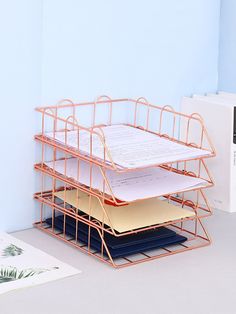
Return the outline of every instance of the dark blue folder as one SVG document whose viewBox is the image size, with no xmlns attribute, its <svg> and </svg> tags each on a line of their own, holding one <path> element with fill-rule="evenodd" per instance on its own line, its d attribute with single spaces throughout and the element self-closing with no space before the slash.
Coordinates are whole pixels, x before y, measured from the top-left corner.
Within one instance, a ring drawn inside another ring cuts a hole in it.
<svg viewBox="0 0 236 314">
<path fill-rule="evenodd" d="M 167 246 L 172 244 L 176 244 L 181 243 L 187 240 L 187 238 L 177 234 L 174 231 L 164 227 L 157 228 L 159 229 L 145 231 L 130 235 L 123 236 L 121 237 L 117 237 L 105 232 L 104 235 L 104 239 L 107 246 L 112 257 L 115 258 L 127 256 L 129 255 Z M 90 247 L 100 252 L 101 250 L 102 242 L 97 230 L 92 227 L 90 229 Z M 78 240 L 88 245 L 88 238 L 89 226 L 79 221 L 78 226 Z M 67 216 L 66 219 L 66 224 L 65 233 L 75 239 L 76 228 L 76 224 L 75 219 Z M 54 227 L 62 231 L 64 226 L 64 215 L 61 215 L 54 218 Z M 45 222 L 49 225 L 52 225 L 52 218 L 48 218 Z M 105 251 L 103 255 L 106 255 Z"/>
<path fill-rule="evenodd" d="M 175 231 L 162 227 L 158 228 L 160 229 L 143 231 L 144 232 L 129 235 L 117 237 L 113 235 L 106 232 L 104 234 L 104 238 L 108 246 L 114 249 L 133 245 L 147 242 L 158 239 L 170 237 L 176 235 Z M 68 216 L 66 218 L 66 225 L 67 229 L 70 225 L 75 231 L 76 225 L 76 220 Z M 79 231 L 87 235 L 88 235 L 88 225 L 87 225 L 79 221 L 78 225 Z M 95 239 L 99 241 L 101 239 L 96 229 L 91 227 L 90 230 L 90 236 Z M 64 217 L 65 216 L 61 215 L 56 217 L 64 223 Z M 75 233 L 72 234 L 75 235 Z"/>
</svg>

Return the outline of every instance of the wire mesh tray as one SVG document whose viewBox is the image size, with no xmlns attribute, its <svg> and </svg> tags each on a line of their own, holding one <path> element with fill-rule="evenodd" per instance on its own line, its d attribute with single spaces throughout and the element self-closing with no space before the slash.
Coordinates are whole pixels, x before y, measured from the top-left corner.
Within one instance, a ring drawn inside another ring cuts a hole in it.
<svg viewBox="0 0 236 314">
<path fill-rule="evenodd" d="M 204 161 L 216 154 L 201 117 L 197 114 L 188 115 L 174 111 L 170 106 L 162 107 L 150 104 L 145 98 L 133 99 L 112 99 L 106 96 L 101 96 L 95 102 L 74 103 L 70 100 L 64 100 L 54 106 L 41 107 L 36 109 L 41 114 L 42 122 L 41 133 L 34 138 L 41 143 L 41 161 L 34 166 L 41 177 L 40 192 L 35 193 L 34 197 L 39 205 L 40 219 L 35 223 L 36 227 L 117 268 L 127 266 L 209 245 L 211 241 L 201 219 L 211 216 L 212 212 L 203 189 L 213 186 L 213 180 Z M 134 192 L 138 187 L 137 178 L 143 181 L 137 197 L 132 198 L 124 197 L 124 192 Z M 117 186 L 122 185 L 125 181 L 129 183 L 123 190 L 123 195 L 118 193 Z M 144 195 L 143 191 L 150 191 L 153 186 L 159 186 L 160 190 Z M 120 251 L 111 245 L 124 245 L 125 240 L 127 248 Z M 142 246 L 141 242 L 146 240 L 149 235 L 156 236 Z M 165 178 L 169 176 L 170 180 L 166 185 L 169 189 L 164 189 Z M 181 185 L 185 179 L 192 183 L 188 186 Z M 171 187 L 172 183 L 178 181 L 179 186 Z M 155 173 L 159 174 L 155 177 L 151 177 Z M 161 238 L 161 232 L 166 236 Z M 156 182 L 159 177 L 161 183 Z M 140 242 L 138 247 L 136 241 Z"/>
<path fill-rule="evenodd" d="M 151 105 L 144 97 L 137 100 L 127 99 L 111 99 L 106 96 L 102 96 L 96 101 L 76 104 L 69 100 L 64 100 L 57 105 L 38 108 L 37 109 L 42 115 L 42 130 L 41 134 L 35 136 L 36 140 L 70 154 L 75 157 L 79 157 L 84 160 L 91 161 L 96 164 L 119 172 L 127 171 L 131 171 L 152 166 L 180 161 L 191 160 L 202 158 L 208 158 L 214 156 L 215 152 L 206 130 L 202 118 L 196 114 L 190 116 L 176 112 L 169 106 L 162 107 Z M 81 118 L 81 114 L 90 117 L 82 125 Z M 196 136 L 192 139 L 190 130 L 194 128 Z M 181 134 L 178 133 L 181 128 Z"/>
<path fill-rule="evenodd" d="M 152 241 L 145 244 L 137 249 L 137 245 L 122 250 L 111 248 L 108 244 L 108 240 L 106 236 L 107 232 L 102 229 L 100 223 L 96 220 L 91 220 L 89 224 L 83 220 L 83 216 L 75 215 L 71 209 L 64 210 L 60 209 L 53 203 L 50 205 L 40 201 L 40 220 L 34 225 L 39 229 L 83 251 L 116 268 L 119 268 L 136 264 L 142 262 L 151 260 L 202 247 L 209 245 L 211 241 L 200 219 L 197 217 L 191 220 L 186 220 L 179 222 L 172 222 L 168 224 L 168 229 L 164 230 L 176 232 L 176 236 L 168 238 L 168 244 L 162 243 L 155 243 Z M 74 219 L 74 229 L 68 231 L 68 220 Z M 84 229 L 84 226 L 88 226 L 86 232 L 81 233 L 81 229 Z M 147 231 L 143 231 L 143 233 L 139 233 L 143 239 Z M 122 235 L 123 240 L 128 235 Z M 94 234 L 96 234 L 96 245 L 95 243 Z M 58 218 L 60 221 L 60 225 L 58 225 Z M 157 228 L 163 228 L 161 225 Z M 152 230 L 158 230 L 154 228 Z"/>
</svg>

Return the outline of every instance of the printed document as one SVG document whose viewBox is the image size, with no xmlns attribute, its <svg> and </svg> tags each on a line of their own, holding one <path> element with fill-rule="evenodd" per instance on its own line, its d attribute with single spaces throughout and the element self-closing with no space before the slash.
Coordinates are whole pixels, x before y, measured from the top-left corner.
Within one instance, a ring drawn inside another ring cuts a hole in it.
<svg viewBox="0 0 236 314">
<path fill-rule="evenodd" d="M 111 191 L 107 183 L 105 186 L 105 193 L 110 195 L 113 193 L 114 197 L 120 200 L 130 202 L 140 199 L 144 199 L 159 196 L 166 195 L 178 192 L 185 191 L 197 188 L 204 188 L 208 183 L 207 181 L 202 179 L 179 174 L 169 171 L 159 167 L 155 167 L 153 168 L 148 168 L 132 172 L 118 173 L 114 171 L 108 170 L 105 171 L 105 175 L 111 187 Z M 77 158 L 70 158 L 66 160 L 66 174 L 65 171 L 65 164 L 64 160 L 58 160 L 53 163 L 53 161 L 44 163 L 50 168 L 53 169 L 57 172 L 75 180 L 89 187 L 103 191 L 104 181 L 100 167 L 94 164 L 90 168 L 90 163 L 80 160 L 79 162 Z M 90 176 L 92 180 L 90 183 Z"/>
<path fill-rule="evenodd" d="M 211 152 L 204 150 L 186 146 L 169 140 L 136 128 L 124 125 L 113 125 L 95 129 L 93 130 L 100 134 L 104 133 L 106 145 L 110 153 L 110 157 L 106 152 L 105 157 L 105 161 L 109 163 L 113 162 L 117 165 L 124 168 L 139 168 L 152 165 L 163 164 L 182 160 L 186 160 L 206 156 L 211 154 Z M 66 134 L 62 131 L 55 132 L 55 136 L 51 133 L 46 133 L 46 136 L 53 138 L 60 143 L 71 147 L 78 150 L 85 155 L 91 155 L 96 158 L 104 160 L 104 146 L 98 135 L 94 134 L 90 138 L 90 133 L 84 130 L 76 131 L 66 131 Z"/>
</svg>

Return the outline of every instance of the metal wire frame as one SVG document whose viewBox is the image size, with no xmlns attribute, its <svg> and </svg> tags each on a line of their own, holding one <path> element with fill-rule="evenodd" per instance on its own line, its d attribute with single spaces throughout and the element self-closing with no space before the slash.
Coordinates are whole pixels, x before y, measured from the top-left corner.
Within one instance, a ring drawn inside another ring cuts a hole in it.
<svg viewBox="0 0 236 314">
<path fill-rule="evenodd" d="M 159 137 L 163 137 L 171 141 L 187 146 L 198 148 L 209 151 L 210 155 L 203 157 L 207 158 L 215 156 L 215 150 L 203 122 L 202 118 L 196 114 L 188 115 L 174 111 L 173 107 L 167 106 L 162 107 L 150 104 L 145 98 L 140 98 L 136 100 L 130 99 L 112 99 L 107 96 L 100 96 L 97 101 L 91 102 L 87 102 L 76 104 L 68 100 L 63 100 L 58 104 L 54 106 L 48 106 L 35 109 L 42 114 L 42 127 L 41 134 L 35 136 L 35 139 L 40 141 L 45 144 L 51 145 L 52 147 L 60 149 L 69 154 L 76 157 L 79 157 L 84 160 L 91 161 L 96 164 L 115 171 L 120 172 L 134 171 L 138 168 L 124 168 L 114 163 L 111 153 L 106 144 L 106 139 L 100 126 L 112 125 L 113 118 L 112 120 L 113 107 L 126 102 L 134 104 L 133 116 L 134 114 L 133 123 L 123 123 L 133 127 L 140 128 Z M 85 127 L 78 123 L 79 119 L 76 115 L 76 109 L 85 106 L 89 106 L 93 108 L 92 119 L 92 123 L 91 127 Z M 102 104 L 107 105 L 109 109 L 108 118 L 103 124 L 97 125 L 96 122 L 96 107 Z M 90 139 L 90 153 L 86 154 L 82 153 L 79 144 L 80 131 L 87 133 Z M 199 143 L 195 143 L 189 142 L 189 134 L 191 127 L 193 121 L 199 124 L 200 139 Z M 95 158 L 92 153 L 93 149 L 93 142 L 92 140 L 94 136 L 100 141 L 103 151 L 104 158 Z M 67 135 L 70 130 L 76 130 L 78 133 L 78 148 L 74 148 L 68 145 L 67 140 Z M 172 125 L 169 126 L 171 135 L 163 132 L 163 125 L 164 113 L 170 114 L 172 118 Z M 186 125 L 186 136 L 184 141 L 178 138 L 178 123 L 180 118 L 183 119 Z M 58 126 L 59 122 L 65 126 L 60 131 L 65 133 L 65 143 L 63 144 L 55 140 L 55 135 L 58 130 L 59 132 Z M 156 130 L 152 130 L 150 126 L 150 114 L 156 112 L 159 116 L 159 122 L 158 120 Z M 144 121 L 144 126 L 138 124 L 138 112 L 140 107 L 147 111 L 145 123 Z M 53 138 L 48 137 L 45 131 L 45 119 L 49 117 L 51 126 L 50 128 L 53 133 Z M 60 116 L 59 111 L 68 108 L 73 112 L 68 117 Z M 190 158 L 187 160 L 195 160 L 200 158 Z M 99 127 L 99 132 L 94 129 Z M 139 168 L 146 168 L 150 166 L 145 166 Z M 175 160 L 178 161 L 186 161 L 184 160 Z"/>
<path fill-rule="evenodd" d="M 137 254 L 116 259 L 112 257 L 104 237 L 104 231 L 100 228 L 102 223 L 94 219 L 87 223 L 89 230 L 87 243 L 79 241 L 78 232 L 80 222 L 85 222 L 84 217 L 79 215 L 75 216 L 73 210 L 74 209 L 62 209 L 57 207 L 55 203 L 50 204 L 39 199 L 40 205 L 40 220 L 33 225 L 39 229 L 75 247 L 88 254 L 93 256 L 106 263 L 116 268 L 120 268 L 137 264 L 143 262 L 152 260 L 182 252 L 206 246 L 210 244 L 211 240 L 200 218 L 196 216 L 192 221 L 192 226 L 184 226 L 189 221 L 185 220 L 178 222 L 172 222 L 168 224 L 168 228 L 175 230 L 180 234 L 187 237 L 187 241 L 181 244 L 161 248 L 154 251 L 150 250 L 141 252 Z M 95 250 L 91 247 L 90 242 L 91 230 L 96 229 L 101 240 L 101 246 L 100 250 Z M 66 234 L 66 218 L 68 217 L 74 218 L 76 222 L 76 233 L 75 238 Z M 54 225 L 54 220 L 58 213 L 63 215 L 63 231 L 57 229 Z M 46 211 L 51 210 L 52 226 L 46 224 L 43 213 L 45 209 L 44 206 L 47 206 Z"/>
<path fill-rule="evenodd" d="M 136 203 L 139 201 L 129 202 L 122 202 L 113 198 L 109 195 L 105 194 L 104 190 L 102 191 L 98 191 L 88 186 L 82 185 L 79 182 L 72 179 L 54 171 L 54 170 L 40 164 L 35 166 L 41 175 L 41 192 L 35 193 L 35 198 L 44 202 L 45 202 L 45 196 L 47 196 L 47 201 L 49 201 L 51 206 L 54 201 L 54 194 L 55 192 L 64 190 L 65 192 L 70 189 L 75 189 L 78 191 L 84 192 L 90 195 L 90 198 L 94 197 L 97 199 L 103 213 L 109 222 L 110 220 L 106 208 L 107 205 L 123 206 L 132 203 Z M 181 192 L 177 195 L 175 195 L 176 191 L 175 191 L 170 195 L 163 195 L 166 199 L 182 206 L 182 207 L 187 206 L 195 211 L 196 216 L 201 218 L 206 217 L 212 214 L 211 208 L 203 191 L 203 189 L 194 187 L 196 188 L 189 189 L 189 191 Z M 123 236 L 118 234 L 114 229 L 111 222 L 109 228 L 104 227 L 103 230 L 111 233 L 116 236 Z M 45 192 L 46 189 L 45 184 L 47 177 L 50 177 L 53 183 L 50 191 Z M 128 233 L 122 234 L 125 235 L 145 230 L 152 229 L 152 225 L 147 227 L 140 230 L 133 230 Z M 191 191 L 195 192 L 194 199 L 188 199 L 188 195 Z M 64 195 L 64 207 L 58 207 L 62 210 L 65 209 L 66 201 L 66 192 Z M 58 189 L 58 185 L 61 185 L 63 182 L 65 186 Z M 182 173 L 186 173 L 186 168 L 180 172 Z M 89 221 L 93 218 L 89 217 Z M 104 221 L 102 221 L 102 225 L 104 225 Z M 200 203 L 200 197 L 202 201 Z M 89 206 L 89 212 L 91 209 Z M 78 205 L 79 208 L 79 202 Z"/>
<path fill-rule="evenodd" d="M 45 182 L 45 176 L 48 176 L 54 180 L 55 183 L 57 179 L 62 182 L 66 185 L 68 185 L 72 188 L 76 189 L 94 196 L 98 199 L 101 204 L 106 204 L 116 206 L 121 206 L 129 204 L 143 200 L 144 199 L 136 200 L 131 202 L 127 202 L 116 199 L 113 193 L 111 188 L 111 195 L 106 194 L 104 186 L 103 184 L 103 191 L 96 190 L 91 188 L 91 186 L 82 185 L 79 181 L 74 180 L 71 178 L 63 175 L 46 166 L 41 167 L 43 166 L 40 164 L 35 165 L 35 169 L 41 173 L 41 192 L 38 192 L 42 194 L 45 189 L 44 180 Z M 171 195 L 160 195 L 169 199 L 174 200 L 183 205 L 186 200 L 185 199 L 184 195 L 190 192 L 195 191 L 196 195 L 195 199 L 191 199 L 191 204 L 192 202 L 194 208 L 203 210 L 207 212 L 212 213 L 211 208 L 203 191 L 205 189 L 198 187 L 194 187 L 186 191 L 172 191 Z M 200 196 L 203 200 L 203 203 L 199 203 Z M 175 193 L 179 193 L 179 197 L 174 197 Z M 212 186 L 213 184 L 212 182 L 205 188 Z M 56 185 L 54 183 L 54 191 Z M 204 203 L 205 205 L 201 204 Z"/>
<path fill-rule="evenodd" d="M 164 195 L 168 200 L 193 209 L 195 213 L 194 219 L 190 219 L 186 218 L 179 221 L 169 222 L 156 226 L 151 226 L 137 230 L 132 230 L 127 233 L 117 234 L 112 227 L 108 228 L 104 223 L 99 221 L 88 215 L 80 215 L 72 208 L 68 208 L 65 198 L 61 204 L 57 204 L 53 193 L 57 190 L 57 180 L 64 182 L 64 192 L 68 189 L 75 188 L 81 191 L 89 192 L 90 198 L 97 197 L 104 211 L 104 217 L 106 213 L 105 207 L 107 202 L 116 205 L 125 205 L 116 200 L 112 192 L 108 196 L 105 192 L 106 178 L 106 168 L 119 172 L 135 171 L 142 168 L 131 169 L 119 167 L 115 164 L 109 151 L 106 145 L 106 140 L 101 128 L 99 132 L 95 132 L 96 122 L 96 105 L 107 104 L 108 108 L 108 120 L 102 125 L 112 125 L 113 121 L 112 114 L 114 105 L 124 102 L 128 102 L 134 104 L 134 118 L 132 123 L 127 125 L 139 128 L 156 135 L 184 145 L 208 150 L 211 154 L 207 157 L 214 157 L 215 151 L 201 118 L 197 114 L 187 115 L 176 112 L 169 106 L 162 107 L 151 105 L 144 97 L 137 100 L 127 99 L 115 99 L 113 100 L 106 96 L 102 96 L 98 101 L 76 104 L 69 100 L 64 100 L 55 106 L 50 106 L 35 109 L 42 114 L 42 130 L 41 134 L 34 137 L 42 143 L 42 159 L 40 164 L 35 165 L 35 168 L 41 172 L 42 176 L 42 187 L 41 192 L 35 194 L 35 198 L 40 204 L 40 210 L 41 216 L 40 221 L 35 224 L 36 227 L 66 242 L 75 246 L 84 251 L 117 268 L 132 265 L 145 261 L 162 257 L 204 246 L 209 245 L 211 241 L 200 219 L 208 216 L 212 213 L 204 193 L 201 188 L 197 192 L 197 198 L 195 202 L 185 198 L 185 191 L 180 195 Z M 181 249 L 173 250 L 169 248 L 163 248 L 165 253 L 152 256 L 146 252 L 142 252 L 141 257 L 136 260 L 131 260 L 130 257 L 124 257 L 121 264 L 116 263 L 112 258 L 110 254 L 104 238 L 104 233 L 108 233 L 119 236 L 140 232 L 165 225 L 168 225 L 180 231 L 188 234 L 188 241 L 180 245 Z M 83 186 L 66 177 L 66 170 L 65 176 L 59 175 L 54 171 L 50 171 L 44 165 L 46 145 L 53 148 L 53 162 L 57 161 L 57 155 L 58 151 L 65 152 L 65 170 L 66 168 L 66 159 L 71 156 L 77 157 L 78 161 L 84 160 L 90 163 L 90 184 L 92 179 L 92 168 L 94 164 L 99 165 L 103 176 L 103 191 L 96 191 L 90 186 Z M 165 169 L 186 175 L 195 176 L 201 178 L 201 173 L 204 170 L 208 177 L 209 186 L 213 186 L 213 181 L 203 159 L 204 158 L 193 158 L 188 160 L 178 160 L 177 164 L 175 162 L 159 165 Z M 65 233 L 66 217 L 72 217 L 78 222 L 84 222 L 89 226 L 88 241 L 87 245 L 78 243 L 77 239 L 68 239 Z M 90 154 L 86 155 L 82 154 L 79 148 L 79 140 L 77 150 L 67 145 L 67 138 L 69 130 L 74 130 L 78 131 L 78 139 L 81 129 L 89 134 L 90 142 Z M 64 229 L 62 234 L 58 233 L 54 227 L 50 228 L 44 224 L 43 213 L 45 205 L 51 209 L 52 222 L 56 212 L 64 214 Z M 79 120 L 76 114 L 76 109 L 81 106 L 91 106 L 93 109 L 91 127 L 86 128 L 78 123 Z M 90 240 L 91 228 L 95 228 L 101 239 L 101 255 L 97 252 L 93 252 L 90 246 Z M 104 153 L 104 159 L 100 159 L 94 158 L 93 153 L 92 139 L 95 134 L 100 139 Z M 193 143 L 189 141 L 189 136 L 191 125 L 193 121 L 200 125 L 200 143 Z M 179 118 L 184 118 L 186 123 L 186 137 L 184 141 L 180 140 L 176 137 Z M 153 110 L 158 111 L 159 115 L 159 121 L 156 132 L 150 128 L 150 117 Z M 166 113 L 172 115 L 172 120 L 171 131 L 167 133 L 163 132 L 163 118 Z M 59 130 L 58 126 L 60 123 L 64 125 L 63 130 L 65 133 L 65 145 L 58 143 L 55 139 L 55 133 Z M 53 139 L 47 137 L 45 131 L 45 117 L 50 118 L 53 135 Z M 53 180 L 53 189 L 49 191 L 45 191 L 44 184 L 44 175 L 50 175 Z M 138 121 L 138 111 L 140 107 L 146 109 L 146 122 L 141 126 Z M 188 165 L 193 160 L 198 163 L 198 168 L 196 172 L 189 170 Z M 64 108 L 68 108 L 73 112 L 68 116 L 60 116 L 60 111 Z M 193 230 L 188 230 L 184 225 L 190 221 L 194 222 Z M 202 241 L 198 244 L 189 247 L 189 243 L 197 239 Z M 202 206 L 199 200 L 201 196 L 204 201 L 206 206 Z M 206 214 L 199 214 L 200 210 L 206 211 Z M 199 226 L 202 230 L 203 235 L 199 233 Z M 178 166 L 183 163 L 182 171 Z M 203 146 L 207 142 L 208 147 Z"/>
<path fill-rule="evenodd" d="M 34 197 L 37 201 L 52 207 L 53 206 L 62 212 L 68 212 L 68 205 L 70 209 L 70 215 L 74 218 L 78 217 L 85 223 L 98 228 L 102 231 L 106 232 L 116 237 L 120 237 L 145 231 L 169 225 L 173 222 L 169 221 L 156 225 L 152 225 L 133 230 L 128 231 L 120 233 L 115 230 L 109 216 L 106 206 L 99 197 L 90 195 L 90 198 L 96 198 L 98 201 L 100 210 L 103 214 L 103 220 L 99 221 L 90 214 L 86 214 L 82 212 L 78 211 L 79 205 L 79 199 L 77 208 L 72 206 L 67 203 L 66 195 L 66 191 L 72 190 L 76 190 L 76 194 L 79 195 L 79 189 L 75 189 L 65 186 L 64 186 L 55 189 L 42 192 L 38 192 L 34 194 Z M 170 202 L 174 205 L 179 206 L 190 209 L 195 214 L 194 216 L 178 219 L 175 220 L 175 223 L 180 222 L 192 220 L 196 219 L 196 217 L 200 219 L 208 217 L 212 215 L 211 209 L 207 203 L 205 208 L 197 204 L 190 200 L 175 196 L 176 195 L 170 195 L 165 197 L 166 200 Z M 59 202 L 56 201 L 55 193 L 64 191 L 64 200 L 59 200 Z M 88 212 L 91 213 L 92 212 L 91 205 L 91 199 L 89 201 Z M 105 219 L 109 222 L 109 226 L 105 224 Z M 205 201 L 205 195 L 204 198 Z"/>
<path fill-rule="evenodd" d="M 80 159 L 77 159 L 77 179 L 72 178 L 67 175 L 67 162 L 69 158 L 61 158 L 57 160 L 53 159 L 53 168 L 49 168 L 43 161 L 39 163 L 34 166 L 36 170 L 62 181 L 76 188 L 80 188 L 84 192 L 90 193 L 95 196 L 101 197 L 104 201 L 117 206 L 122 206 L 128 204 L 128 202 L 117 199 L 114 194 L 112 187 L 107 177 L 106 173 L 102 167 L 98 166 L 99 171 L 100 170 L 102 182 L 103 189 L 99 190 L 92 188 L 93 172 L 93 165 L 90 166 L 89 162 L 89 170 L 88 175 L 90 183 L 88 187 L 80 182 Z M 187 171 L 187 164 L 184 164 L 184 169 L 173 168 L 173 167 L 167 165 L 162 167 L 166 170 L 172 172 L 182 175 L 200 178 L 204 180 L 206 184 L 204 188 L 198 187 L 191 187 L 188 191 L 200 190 L 200 193 L 203 193 L 203 189 L 213 186 L 212 178 L 208 176 L 207 178 L 202 177 L 199 170 L 197 174 L 191 171 Z M 55 161 L 64 161 L 64 172 L 60 173 L 55 170 Z M 198 168 L 207 169 L 203 161 L 201 161 Z M 182 191 L 176 190 L 172 190 L 171 194 L 177 193 Z M 55 155 L 56 149 L 53 152 Z M 206 173 L 208 175 L 207 170 Z"/>
<path fill-rule="evenodd" d="M 77 158 L 77 169 L 77 180 L 72 179 L 67 176 L 67 162 L 70 157 L 69 151 L 64 151 L 64 149 L 56 145 L 54 146 L 49 145 L 49 146 L 42 142 L 42 152 L 41 163 L 35 165 L 35 169 L 55 177 L 55 178 L 60 179 L 69 184 L 75 187 L 81 187 L 85 191 L 87 191 L 94 195 L 101 196 L 108 202 L 117 206 L 124 205 L 128 203 L 121 200 L 117 200 L 114 195 L 112 188 L 106 175 L 106 167 L 100 166 L 102 165 L 97 165 L 103 179 L 103 191 L 99 191 L 92 188 L 93 166 L 97 163 L 90 160 L 82 160 L 89 165 L 89 171 L 88 175 L 90 178 L 90 184 L 87 186 L 79 184 L 80 178 L 80 163 L 81 157 Z M 191 176 L 200 178 L 206 180 L 206 187 L 209 187 L 213 185 L 213 180 L 211 176 L 205 163 L 204 159 L 197 159 L 191 162 L 196 163 L 195 172 L 190 167 L 190 170 L 188 166 L 191 161 L 177 162 L 163 165 L 159 166 L 169 171 L 172 171 L 179 174 Z M 53 161 L 53 169 L 49 168 L 44 164 L 45 154 L 45 149 L 52 146 L 53 150 L 53 156 L 51 157 Z M 58 173 L 55 169 L 55 163 L 58 159 L 56 160 L 57 152 L 64 153 L 64 157 L 59 158 L 64 160 L 64 176 L 62 173 Z M 67 119 L 67 123 L 72 118 L 71 116 Z M 172 193 L 178 192 L 180 191 L 172 191 Z M 203 172 L 206 175 L 202 175 Z M 197 188 L 193 188 L 193 190 Z"/>
</svg>

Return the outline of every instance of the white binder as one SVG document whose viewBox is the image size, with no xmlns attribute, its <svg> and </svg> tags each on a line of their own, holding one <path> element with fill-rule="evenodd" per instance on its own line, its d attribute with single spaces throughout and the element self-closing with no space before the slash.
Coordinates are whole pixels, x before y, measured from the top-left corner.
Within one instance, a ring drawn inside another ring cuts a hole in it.
<svg viewBox="0 0 236 314">
<path fill-rule="evenodd" d="M 236 94 L 221 92 L 218 94 L 209 94 L 206 96 L 201 96 L 195 95 L 192 97 L 183 97 L 181 104 L 181 110 L 188 114 L 195 112 L 200 114 L 204 120 L 205 124 L 216 150 L 216 157 L 211 159 L 207 160 L 210 172 L 214 173 L 214 177 L 215 187 L 206 191 L 210 202 L 213 208 L 219 209 L 230 212 L 236 212 Z"/>
</svg>

